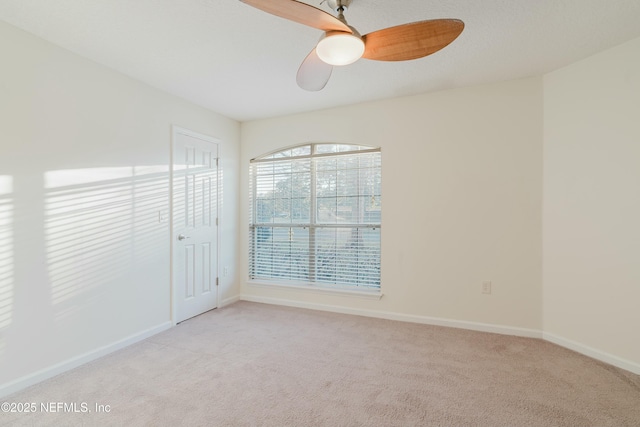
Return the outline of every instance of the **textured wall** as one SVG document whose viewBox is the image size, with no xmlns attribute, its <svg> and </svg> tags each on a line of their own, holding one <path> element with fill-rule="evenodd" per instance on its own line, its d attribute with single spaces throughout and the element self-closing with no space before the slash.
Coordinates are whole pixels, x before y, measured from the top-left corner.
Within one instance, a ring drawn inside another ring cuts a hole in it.
<svg viewBox="0 0 640 427">
<path fill-rule="evenodd" d="M 544 81 L 544 324 L 545 332 L 636 364 L 634 369 L 640 372 L 640 342 L 638 338 L 640 289 L 640 160 L 640 39 L 636 39 L 545 76 Z"/>
<path fill-rule="evenodd" d="M 521 80 L 388 100 L 242 124 L 241 178 L 243 191 L 241 273 L 243 295 L 253 298 L 274 298 L 305 304 L 316 304 L 492 324 L 541 330 L 541 306 L 542 78 Z M 335 295 L 310 294 L 297 291 L 248 286 L 247 281 L 248 164 L 251 158 L 278 148 L 305 142 L 343 142 L 382 147 L 383 172 L 382 257 L 382 299 L 373 301 Z M 493 281 L 493 295 L 481 295 L 481 283 L 486 280 Z"/>
<path fill-rule="evenodd" d="M 221 265 L 228 265 L 233 273 L 236 257 L 239 124 L 142 84 L 0 22 L 0 50 L 3 60 L 0 69 L 0 184 L 0 386 L 165 323 L 170 319 L 169 224 L 158 220 L 158 211 L 169 212 L 168 171 L 172 123 L 220 138 L 223 176 L 222 251 Z M 222 278 L 220 300 L 238 294 L 234 274 Z"/>
</svg>

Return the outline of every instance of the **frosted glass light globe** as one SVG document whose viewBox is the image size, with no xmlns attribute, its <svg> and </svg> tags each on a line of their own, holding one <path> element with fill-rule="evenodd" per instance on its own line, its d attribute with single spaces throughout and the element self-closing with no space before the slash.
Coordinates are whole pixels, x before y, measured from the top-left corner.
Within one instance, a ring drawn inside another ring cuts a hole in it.
<svg viewBox="0 0 640 427">
<path fill-rule="evenodd" d="M 319 58 L 326 63 L 337 66 L 348 65 L 358 60 L 363 55 L 365 48 L 364 42 L 358 37 L 354 35 L 346 33 L 341 33 L 337 34 L 329 34 L 321 40 L 316 47 L 316 52 Z"/>
</svg>

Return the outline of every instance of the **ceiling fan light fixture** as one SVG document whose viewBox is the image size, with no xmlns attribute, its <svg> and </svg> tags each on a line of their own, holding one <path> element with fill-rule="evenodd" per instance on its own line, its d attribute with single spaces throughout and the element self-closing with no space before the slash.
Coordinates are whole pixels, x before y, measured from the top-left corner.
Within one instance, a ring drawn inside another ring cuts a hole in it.
<svg viewBox="0 0 640 427">
<path fill-rule="evenodd" d="M 318 43 L 316 47 L 316 52 L 319 58 L 325 63 L 336 66 L 348 65 L 360 59 L 364 53 L 365 49 L 365 45 L 361 38 L 357 35 L 344 32 L 328 32 Z"/>
</svg>

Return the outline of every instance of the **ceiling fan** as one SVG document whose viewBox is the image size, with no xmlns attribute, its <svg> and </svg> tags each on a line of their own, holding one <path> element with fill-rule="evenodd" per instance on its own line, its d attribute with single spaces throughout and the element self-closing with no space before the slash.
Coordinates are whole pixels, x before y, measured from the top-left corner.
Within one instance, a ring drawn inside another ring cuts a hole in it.
<svg viewBox="0 0 640 427">
<path fill-rule="evenodd" d="M 324 31 L 323 35 L 317 45 L 307 56 L 302 63 L 297 73 L 297 84 L 303 89 L 310 91 L 318 91 L 324 88 L 330 77 L 334 66 L 348 65 L 363 57 L 367 59 L 385 61 L 400 61 L 416 59 L 429 55 L 445 47 L 455 40 L 464 29 L 464 23 L 457 19 L 439 19 L 413 22 L 380 30 L 361 36 L 356 29 L 348 24 L 343 14 L 353 0 L 327 0 L 330 7 L 338 13 L 337 17 L 307 4 L 294 0 L 240 0 L 249 5 L 274 15 Z"/>
</svg>

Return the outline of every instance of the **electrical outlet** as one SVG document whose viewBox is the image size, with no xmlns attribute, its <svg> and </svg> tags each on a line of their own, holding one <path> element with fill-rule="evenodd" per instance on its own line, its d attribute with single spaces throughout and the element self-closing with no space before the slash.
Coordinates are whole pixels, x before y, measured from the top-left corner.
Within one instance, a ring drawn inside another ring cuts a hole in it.
<svg viewBox="0 0 640 427">
<path fill-rule="evenodd" d="M 226 277 L 228 275 L 229 267 L 227 266 L 226 265 L 223 269 L 223 277 Z"/>
<path fill-rule="evenodd" d="M 491 294 L 492 292 L 491 285 L 492 287 L 492 282 L 490 281 L 483 281 L 482 284 L 482 293 L 485 294 Z"/>
</svg>

